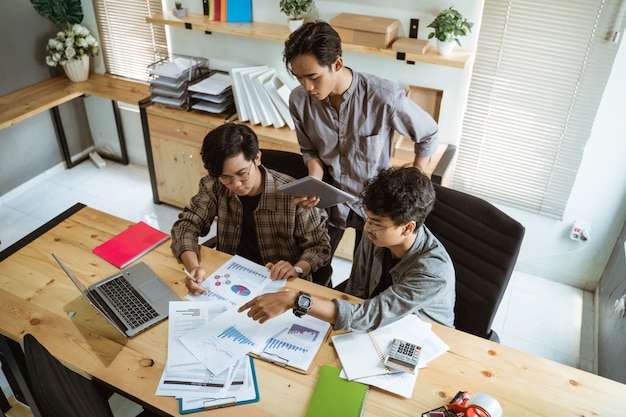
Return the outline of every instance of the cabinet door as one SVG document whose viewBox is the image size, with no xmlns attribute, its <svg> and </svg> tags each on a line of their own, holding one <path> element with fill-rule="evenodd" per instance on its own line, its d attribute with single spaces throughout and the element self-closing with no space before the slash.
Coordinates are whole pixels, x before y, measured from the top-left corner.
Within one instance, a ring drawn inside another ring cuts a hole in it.
<svg viewBox="0 0 626 417">
<path fill-rule="evenodd" d="M 207 172 L 203 165 L 200 153 L 200 145 L 186 143 L 175 138 L 170 138 L 156 135 L 152 137 L 152 147 L 157 184 L 160 201 L 182 208 L 188 203 L 191 197 L 197 193 L 199 181 Z"/>
</svg>

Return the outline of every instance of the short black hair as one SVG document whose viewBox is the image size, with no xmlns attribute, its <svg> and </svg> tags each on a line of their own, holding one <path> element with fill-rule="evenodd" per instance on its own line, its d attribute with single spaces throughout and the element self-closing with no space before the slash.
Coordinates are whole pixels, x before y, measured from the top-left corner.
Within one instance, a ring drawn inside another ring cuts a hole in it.
<svg viewBox="0 0 626 417">
<path fill-rule="evenodd" d="M 295 31 L 291 33 L 285 43 L 283 58 L 288 71 L 291 71 L 290 64 L 291 60 L 296 57 L 305 54 L 310 54 L 316 57 L 319 65 L 331 68 L 336 59 L 342 55 L 341 38 L 331 25 L 323 21 L 316 21 L 314 22 L 307 22 Z"/>
<path fill-rule="evenodd" d="M 210 176 L 215 177 L 222 176 L 224 160 L 243 154 L 244 158 L 249 162 L 255 159 L 259 151 L 259 146 L 257 136 L 251 128 L 243 124 L 231 123 L 226 123 L 214 129 L 207 134 L 204 139 L 201 152 L 202 159 L 204 166 L 208 171 Z"/>
<path fill-rule="evenodd" d="M 398 226 L 414 220 L 419 228 L 431 211 L 435 201 L 435 192 L 431 180 L 417 168 L 409 168 L 391 168 L 381 170 L 377 176 L 366 181 L 362 193 L 363 204 L 366 209 L 379 216 L 389 217 Z"/>
</svg>

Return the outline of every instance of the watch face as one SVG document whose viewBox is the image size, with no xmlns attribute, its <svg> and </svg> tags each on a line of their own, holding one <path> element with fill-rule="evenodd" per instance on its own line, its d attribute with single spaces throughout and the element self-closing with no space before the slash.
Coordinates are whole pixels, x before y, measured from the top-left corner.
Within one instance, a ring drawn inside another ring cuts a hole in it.
<svg viewBox="0 0 626 417">
<path fill-rule="evenodd" d="M 311 299 L 307 297 L 303 296 L 300 296 L 298 299 L 298 306 L 304 309 L 306 309 L 310 308 L 311 304 Z"/>
</svg>

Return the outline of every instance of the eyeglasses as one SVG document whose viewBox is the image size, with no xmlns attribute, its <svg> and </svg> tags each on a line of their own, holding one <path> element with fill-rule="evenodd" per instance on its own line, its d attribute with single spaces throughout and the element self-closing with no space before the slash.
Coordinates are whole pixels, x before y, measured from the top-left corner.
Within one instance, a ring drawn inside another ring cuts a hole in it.
<svg viewBox="0 0 626 417">
<path fill-rule="evenodd" d="M 247 172 L 241 172 L 237 173 L 234 175 L 221 175 L 218 177 L 221 182 L 225 185 L 230 185 L 234 180 L 238 180 L 243 183 L 249 180 L 252 168 L 253 162 L 254 161 L 251 161 L 250 166 Z"/>
<path fill-rule="evenodd" d="M 378 231 L 384 230 L 395 226 L 395 224 L 389 225 L 390 226 L 379 227 L 375 228 L 371 220 L 372 219 L 367 218 L 365 221 L 365 222 L 369 227 L 369 232 L 375 236 Z"/>
</svg>

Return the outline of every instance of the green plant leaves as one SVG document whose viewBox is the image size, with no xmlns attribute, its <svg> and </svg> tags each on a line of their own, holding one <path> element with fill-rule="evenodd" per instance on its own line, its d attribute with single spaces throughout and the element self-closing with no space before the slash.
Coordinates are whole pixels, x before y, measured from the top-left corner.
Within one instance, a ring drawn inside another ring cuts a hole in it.
<svg viewBox="0 0 626 417">
<path fill-rule="evenodd" d="M 58 27 L 81 23 L 83 19 L 83 12 L 81 2 L 80 0 L 31 0 L 31 3 L 38 13 L 54 22 Z"/>
<path fill-rule="evenodd" d="M 451 7 L 442 11 L 427 27 L 433 28 L 435 32 L 431 32 L 428 36 L 428 39 L 432 39 L 433 37 L 443 42 L 448 42 L 455 41 L 460 46 L 461 44 L 459 38 L 465 36 L 470 33 L 474 23 L 467 21 L 457 10 Z"/>
</svg>

